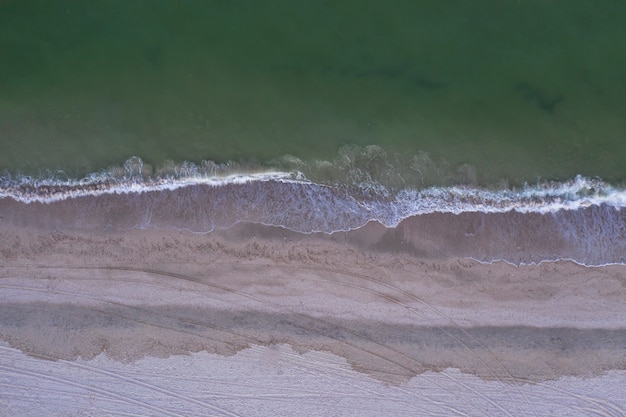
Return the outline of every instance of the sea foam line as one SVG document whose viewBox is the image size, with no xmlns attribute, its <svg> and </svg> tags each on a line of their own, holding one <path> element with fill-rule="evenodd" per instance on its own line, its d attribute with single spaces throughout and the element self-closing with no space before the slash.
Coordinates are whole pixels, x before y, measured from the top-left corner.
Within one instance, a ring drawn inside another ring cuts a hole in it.
<svg viewBox="0 0 626 417">
<path fill-rule="evenodd" d="M 302 187 L 309 187 L 314 201 L 322 205 L 329 193 L 346 203 L 346 207 L 356 205 L 373 215 L 372 219 L 392 227 L 396 223 L 410 216 L 433 213 L 449 213 L 458 214 L 468 212 L 499 213 L 514 211 L 525 213 L 552 213 L 562 210 L 574 210 L 595 205 L 606 205 L 619 209 L 626 208 L 626 190 L 617 189 L 600 180 L 578 176 L 571 180 L 562 182 L 546 182 L 516 190 L 507 189 L 493 190 L 464 186 L 432 187 L 424 189 L 406 188 L 392 192 L 380 184 L 321 184 L 310 181 L 299 171 L 269 171 L 265 172 L 218 174 L 214 171 L 202 172 L 194 165 L 182 165 L 174 175 L 151 177 L 142 175 L 142 162 L 138 158 L 129 160 L 133 165 L 127 162 L 124 175 L 115 176 L 105 172 L 95 173 L 78 180 L 64 180 L 53 178 L 35 178 L 24 176 L 13 178 L 0 178 L 0 198 L 9 198 L 22 203 L 49 203 L 89 196 L 95 197 L 108 194 L 135 194 L 164 191 L 173 191 L 192 186 L 205 185 L 216 188 L 232 185 L 275 182 L 297 184 Z"/>
<path fill-rule="evenodd" d="M 574 210 L 595 205 L 606 205 L 619 209 L 626 208 L 626 190 L 618 190 L 600 181 L 578 176 L 573 180 L 560 183 L 540 184 L 536 186 L 526 186 L 521 191 L 511 190 L 501 190 L 495 191 L 463 186 L 451 187 L 434 187 L 424 190 L 404 190 L 399 193 L 398 200 L 412 202 L 419 207 L 417 215 L 438 212 L 458 214 L 465 212 L 504 213 L 514 210 L 523 213 L 552 213 L 562 210 Z"/>
<path fill-rule="evenodd" d="M 47 204 L 70 199 L 89 196 L 95 197 L 107 194 L 122 194 L 143 193 L 161 191 L 170 191 L 194 185 L 206 185 L 217 187 L 234 184 L 243 184 L 256 181 L 262 182 L 291 180 L 294 174 L 285 172 L 263 172 L 265 173 L 234 174 L 219 176 L 193 176 L 177 178 L 168 177 L 160 178 L 136 179 L 130 178 L 114 179 L 109 177 L 96 175 L 79 180 L 74 180 L 32 179 L 28 177 L 22 177 L 18 180 L 6 181 L 0 189 L 0 198 L 10 198 L 23 203 L 42 203 Z"/>
</svg>

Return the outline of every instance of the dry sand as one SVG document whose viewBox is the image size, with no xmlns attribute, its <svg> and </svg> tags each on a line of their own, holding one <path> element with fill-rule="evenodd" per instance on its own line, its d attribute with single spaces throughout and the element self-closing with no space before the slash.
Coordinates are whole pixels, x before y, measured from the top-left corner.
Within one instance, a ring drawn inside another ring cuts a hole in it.
<svg viewBox="0 0 626 417">
<path fill-rule="evenodd" d="M 0 365 L 3 387 L 12 387 L 2 400 L 20 411 L 17 391 L 26 387 L 29 373 L 65 372 L 73 366 L 91 366 L 119 376 L 131 371 L 162 366 L 171 372 L 186 354 L 196 370 L 216 360 L 213 390 L 233 375 L 218 374 L 228 369 L 248 379 L 247 391 L 255 378 L 277 371 L 272 352 L 285 352 L 297 359 L 283 365 L 295 372 L 320 355 L 329 355 L 313 373 L 326 381 L 326 390 L 345 385 L 344 377 L 380 387 L 378 392 L 368 385 L 372 398 L 399 389 L 416 390 L 415 386 L 453 375 L 454 384 L 441 386 L 441 411 L 455 403 L 455 412 L 438 411 L 439 415 L 480 415 L 469 397 L 451 395 L 461 386 L 493 408 L 482 415 L 532 415 L 533 407 L 512 412 L 507 399 L 487 392 L 516 392 L 541 397 L 543 406 L 565 410 L 565 384 L 605 386 L 599 391 L 562 415 L 582 415 L 596 407 L 604 415 L 623 415 L 626 405 L 615 384 L 624 380 L 626 365 L 626 266 L 608 266 L 591 268 L 564 261 L 519 267 L 505 263 L 483 264 L 464 258 L 421 258 L 402 249 L 403 241 L 376 223 L 347 233 L 302 235 L 277 228 L 245 224 L 205 235 L 170 230 L 90 231 L 16 227 L 0 221 L 0 335 L 5 353 Z M 275 368 L 246 368 L 251 349 L 272 363 Z M 297 414 L 300 395 L 292 391 L 291 408 L 282 415 Z M 239 415 L 226 405 L 209 415 Z M 276 415 L 270 401 L 257 415 Z M 51 385 L 78 383 L 68 374 Z M 419 409 L 418 389 L 408 401 Z M 325 360 L 342 362 L 342 366 L 323 365 Z M 335 415 L 350 415 L 347 405 Z M 180 408 L 173 415 L 191 415 Z M 226 366 L 217 357 L 232 360 Z"/>
</svg>

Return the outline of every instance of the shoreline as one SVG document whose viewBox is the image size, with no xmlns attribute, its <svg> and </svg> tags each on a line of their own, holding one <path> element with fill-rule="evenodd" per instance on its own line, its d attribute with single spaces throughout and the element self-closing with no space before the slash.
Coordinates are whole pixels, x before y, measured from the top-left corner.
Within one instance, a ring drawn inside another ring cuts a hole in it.
<svg viewBox="0 0 626 417">
<path fill-rule="evenodd" d="M 159 230 L 166 235 L 170 230 L 186 231 L 197 234 L 232 234 L 231 230 L 239 230 L 252 236 L 255 223 L 261 229 L 281 229 L 294 239 L 306 235 L 316 239 L 351 239 L 363 250 L 406 252 L 420 258 L 469 258 L 484 263 L 500 260 L 517 265 L 530 265 L 547 261 L 570 260 L 585 266 L 626 265 L 626 210 L 607 204 L 583 206 L 575 210 L 562 209 L 551 213 L 510 211 L 500 212 L 465 211 L 461 212 L 431 212 L 415 215 L 403 212 L 404 208 L 395 206 L 393 201 L 377 201 L 378 196 L 370 196 L 363 201 L 340 195 L 340 191 L 327 188 L 321 196 L 301 184 L 277 184 L 265 186 L 257 184 L 236 184 L 223 187 L 195 186 L 164 192 L 79 197 L 52 203 L 21 203 L 8 198 L 0 199 L 0 221 L 7 225 L 51 231 L 75 230 L 87 233 L 122 233 L 133 230 Z M 385 226 L 384 222 L 372 219 L 373 212 L 383 210 L 400 210 L 398 224 L 394 227 Z"/>
</svg>

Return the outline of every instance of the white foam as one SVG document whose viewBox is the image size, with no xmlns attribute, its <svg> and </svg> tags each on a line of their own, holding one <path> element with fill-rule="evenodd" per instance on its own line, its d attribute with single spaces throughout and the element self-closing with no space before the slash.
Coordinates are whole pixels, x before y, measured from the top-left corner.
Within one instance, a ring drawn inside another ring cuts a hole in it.
<svg viewBox="0 0 626 417">
<path fill-rule="evenodd" d="M 265 182 L 287 180 L 291 178 L 292 174 L 284 172 L 263 172 L 261 173 L 246 173 L 215 176 L 195 176 L 174 178 L 170 177 L 135 180 L 126 178 L 120 179 L 114 179 L 95 175 L 79 180 L 60 181 L 49 179 L 36 180 L 28 177 L 23 177 L 0 189 L 0 198 L 10 198 L 23 203 L 43 203 L 47 204 L 70 199 L 88 196 L 98 196 L 108 194 L 125 194 L 161 191 L 171 191 L 193 185 L 207 185 L 216 187 L 234 184 L 242 184 L 255 181 Z"/>
<path fill-rule="evenodd" d="M 619 190 L 599 180 L 589 179 L 578 175 L 575 179 L 565 182 L 540 184 L 534 187 L 526 186 L 521 191 L 509 190 L 500 190 L 496 191 L 466 187 L 448 187 L 430 188 L 422 191 L 414 190 L 403 190 L 398 194 L 397 201 L 400 206 L 404 206 L 412 215 L 427 214 L 437 212 L 458 214 L 466 212 L 502 213 L 512 211 L 524 213 L 539 213 L 543 214 L 556 212 L 562 210 L 574 210 L 595 205 L 606 205 L 618 208 L 626 208 L 626 190 Z"/>
<path fill-rule="evenodd" d="M 464 186 L 434 187 L 424 189 L 406 188 L 394 193 L 381 184 L 369 182 L 352 186 L 343 184 L 328 185 L 311 182 L 299 171 L 232 172 L 220 175 L 225 167 L 216 165 L 200 166 L 187 162 L 172 167 L 166 176 L 146 176 L 142 175 L 143 165 L 141 159 L 135 157 L 130 159 L 120 168 L 122 175 L 113 171 L 94 173 L 80 179 L 34 178 L 26 176 L 14 178 L 0 178 L 0 198 L 9 198 L 24 203 L 51 203 L 76 198 L 109 194 L 127 194 L 177 190 L 188 186 L 207 185 L 213 187 L 269 182 L 297 183 L 312 186 L 308 203 L 315 201 L 320 187 L 329 187 L 337 190 L 337 197 L 345 199 L 345 208 L 357 206 L 360 212 L 365 211 L 371 213 L 369 220 L 377 220 L 389 227 L 394 227 L 403 220 L 411 216 L 434 213 L 449 213 L 458 214 L 466 212 L 499 213 L 514 211 L 525 213 L 552 213 L 562 210 L 574 210 L 595 205 L 606 205 L 620 209 L 626 207 L 626 190 L 617 189 L 603 181 L 579 176 L 566 182 L 546 182 L 516 190 L 507 189 L 493 190 Z M 320 197 L 316 202 L 323 206 L 325 199 Z"/>
</svg>

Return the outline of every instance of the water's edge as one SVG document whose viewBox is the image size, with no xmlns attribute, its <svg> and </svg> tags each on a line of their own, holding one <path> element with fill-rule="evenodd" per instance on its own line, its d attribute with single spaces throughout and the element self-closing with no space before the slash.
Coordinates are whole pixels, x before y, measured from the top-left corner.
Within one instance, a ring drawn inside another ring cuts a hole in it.
<svg viewBox="0 0 626 417">
<path fill-rule="evenodd" d="M 473 258 L 482 262 L 501 260 L 517 264 L 566 259 L 588 266 L 626 263 L 626 192 L 598 180 L 580 177 L 568 181 L 543 183 L 517 190 L 508 189 L 492 190 L 469 186 L 455 186 L 391 189 L 379 183 L 339 184 L 322 184 L 308 180 L 299 172 L 256 172 L 199 175 L 195 172 L 183 172 L 176 176 L 143 178 L 137 175 L 93 177 L 80 180 L 36 179 L 22 177 L 14 179 L 5 178 L 0 189 L 0 215 L 3 221 L 14 225 L 53 229 L 75 228 L 89 230 L 164 228 L 206 233 L 244 223 L 277 227 L 304 234 L 319 233 L 329 234 L 358 230 L 374 222 L 385 227 L 376 243 L 381 249 L 397 247 L 421 256 L 457 256 Z"/>
</svg>

